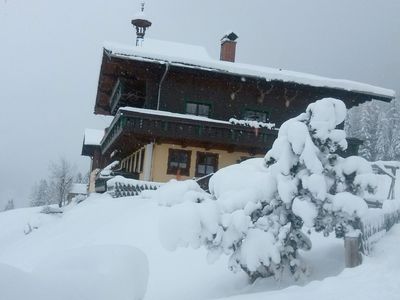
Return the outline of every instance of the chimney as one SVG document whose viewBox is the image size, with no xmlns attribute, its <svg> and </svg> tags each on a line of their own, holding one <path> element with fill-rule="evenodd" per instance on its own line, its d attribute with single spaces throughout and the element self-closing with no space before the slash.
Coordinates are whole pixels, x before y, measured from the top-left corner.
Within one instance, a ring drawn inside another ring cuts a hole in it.
<svg viewBox="0 0 400 300">
<path fill-rule="evenodd" d="M 145 34 L 147 28 L 151 26 L 153 24 L 148 20 L 147 20 L 144 13 L 145 3 L 143 0 L 141 3 L 141 10 L 136 14 L 135 18 L 131 22 L 134 27 L 135 27 L 136 31 L 137 38 L 136 39 L 136 46 L 141 46 L 143 43 L 144 38 Z"/>
<path fill-rule="evenodd" d="M 220 60 L 224 61 L 235 62 L 236 46 L 236 39 L 239 37 L 233 32 L 228 32 L 221 40 L 221 45 Z"/>
</svg>

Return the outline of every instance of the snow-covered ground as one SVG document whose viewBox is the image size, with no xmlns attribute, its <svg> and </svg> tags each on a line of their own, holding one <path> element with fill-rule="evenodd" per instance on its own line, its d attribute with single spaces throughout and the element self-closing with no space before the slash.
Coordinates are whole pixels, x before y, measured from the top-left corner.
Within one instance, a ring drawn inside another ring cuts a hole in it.
<svg viewBox="0 0 400 300">
<path fill-rule="evenodd" d="M 378 244 L 372 256 L 365 259 L 364 264 L 358 268 L 344 270 L 343 242 L 334 238 L 326 238 L 312 233 L 313 249 L 303 254 L 313 270 L 308 280 L 296 283 L 289 279 L 283 279 L 280 283 L 270 279 L 259 280 L 250 285 L 244 273 L 235 274 L 229 271 L 224 257 L 211 265 L 207 263 L 205 250 L 181 249 L 171 252 L 164 249 L 160 242 L 159 219 L 167 208 L 157 205 L 156 200 L 133 197 L 114 199 L 107 195 L 94 194 L 80 204 L 67 207 L 63 215 L 45 215 L 39 213 L 40 208 L 27 208 L 0 213 L 0 291 L 8 299 L 47 299 L 42 295 L 53 295 L 55 299 L 66 299 L 61 296 L 68 295 L 67 299 L 110 299 L 109 295 L 114 294 L 113 299 L 135 299 L 133 295 L 141 295 L 141 288 L 145 287 L 148 272 L 147 292 L 144 299 L 228 299 L 245 300 L 266 298 L 281 299 L 352 299 L 356 296 L 362 299 L 398 299 L 400 294 L 400 256 L 397 251 L 400 240 L 400 226 L 396 226 Z M 30 234 L 25 234 L 29 225 L 34 229 Z M 40 286 L 34 293 L 32 286 Z"/>
</svg>

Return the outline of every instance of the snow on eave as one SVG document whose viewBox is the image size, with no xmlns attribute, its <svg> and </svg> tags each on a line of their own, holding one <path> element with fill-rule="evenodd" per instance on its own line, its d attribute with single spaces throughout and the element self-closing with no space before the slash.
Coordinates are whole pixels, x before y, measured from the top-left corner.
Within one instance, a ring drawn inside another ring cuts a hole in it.
<svg viewBox="0 0 400 300">
<path fill-rule="evenodd" d="M 100 146 L 101 140 L 103 139 L 105 132 L 104 130 L 90 129 L 85 129 L 84 136 L 84 145 L 93 146 Z"/>
<path fill-rule="evenodd" d="M 221 120 L 213 119 L 205 117 L 193 115 L 177 113 L 159 110 L 146 109 L 133 107 L 121 107 L 118 111 L 123 115 L 124 111 L 129 112 L 135 112 L 145 114 L 162 116 L 169 117 L 178 118 L 182 119 L 199 121 L 216 123 L 228 125 L 232 125 L 230 122 Z"/>
<path fill-rule="evenodd" d="M 368 95 L 372 97 L 379 97 L 388 99 L 394 99 L 396 95 L 393 90 L 383 88 L 363 83 L 348 80 L 328 78 L 311 74 L 303 73 L 292 71 L 239 63 L 234 63 L 217 60 L 211 58 L 200 51 L 201 47 L 187 45 L 188 53 L 184 53 L 182 44 L 180 51 L 172 53 L 171 52 L 166 55 L 163 48 L 149 50 L 145 47 L 138 47 L 106 43 L 104 49 L 108 56 L 112 57 L 142 61 L 154 62 L 189 68 L 200 69 L 207 71 L 243 76 L 261 78 L 267 81 L 276 81 L 289 82 L 316 87 L 321 87 L 337 89 Z"/>
</svg>

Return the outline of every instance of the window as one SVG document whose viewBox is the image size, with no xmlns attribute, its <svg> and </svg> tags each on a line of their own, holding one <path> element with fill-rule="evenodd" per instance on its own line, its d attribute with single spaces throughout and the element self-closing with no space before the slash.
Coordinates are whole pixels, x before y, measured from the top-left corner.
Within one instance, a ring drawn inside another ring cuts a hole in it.
<svg viewBox="0 0 400 300">
<path fill-rule="evenodd" d="M 264 111 L 246 110 L 245 114 L 244 115 L 244 119 L 247 120 L 262 122 L 267 122 L 269 117 L 269 113 Z"/>
<path fill-rule="evenodd" d="M 187 102 L 186 105 L 186 113 L 188 114 L 200 116 L 209 117 L 210 115 L 210 105 L 206 104 L 190 102 Z"/>
<path fill-rule="evenodd" d="M 196 169 L 196 175 L 194 176 L 200 177 L 216 172 L 218 167 L 218 154 L 209 153 L 197 152 Z"/>
<path fill-rule="evenodd" d="M 167 174 L 189 176 L 190 168 L 191 151 L 173 149 L 169 149 L 168 166 L 167 170 Z"/>
</svg>

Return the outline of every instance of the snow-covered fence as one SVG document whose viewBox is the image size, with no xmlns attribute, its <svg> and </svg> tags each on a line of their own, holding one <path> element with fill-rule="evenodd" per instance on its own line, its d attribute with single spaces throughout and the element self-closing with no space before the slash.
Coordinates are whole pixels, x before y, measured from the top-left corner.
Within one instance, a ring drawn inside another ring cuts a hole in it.
<svg viewBox="0 0 400 300">
<path fill-rule="evenodd" d="M 156 190 L 163 184 L 159 183 L 146 181 L 142 181 L 133 179 L 127 179 L 121 176 L 117 176 L 107 181 L 107 192 L 114 198 L 139 195 L 142 191 L 147 190 Z"/>
<path fill-rule="evenodd" d="M 372 248 L 375 243 L 380 240 L 382 236 L 384 236 L 386 232 L 390 230 L 395 224 L 400 223 L 400 201 L 392 200 L 393 201 L 388 200 L 384 202 L 382 209 L 369 209 L 367 214 L 360 220 L 359 229 L 361 230 L 360 243 L 360 249 L 365 255 L 369 255 Z"/>
</svg>

